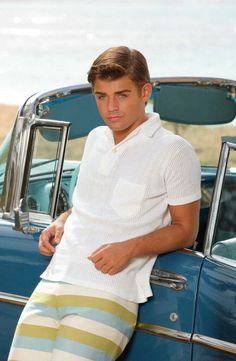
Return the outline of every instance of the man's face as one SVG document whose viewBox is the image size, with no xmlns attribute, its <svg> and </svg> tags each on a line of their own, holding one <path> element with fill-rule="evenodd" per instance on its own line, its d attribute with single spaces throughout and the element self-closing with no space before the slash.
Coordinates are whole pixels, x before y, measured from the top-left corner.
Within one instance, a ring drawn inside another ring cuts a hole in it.
<svg viewBox="0 0 236 361">
<path fill-rule="evenodd" d="M 93 89 L 95 96 L 98 109 L 101 116 L 113 132 L 114 138 L 116 144 L 123 140 L 125 137 L 143 122 L 145 121 L 145 104 L 148 100 L 151 94 L 151 84 L 145 84 L 142 88 L 138 88 L 136 84 L 128 76 L 124 76 L 115 80 L 109 80 L 96 79 L 94 85 Z"/>
</svg>

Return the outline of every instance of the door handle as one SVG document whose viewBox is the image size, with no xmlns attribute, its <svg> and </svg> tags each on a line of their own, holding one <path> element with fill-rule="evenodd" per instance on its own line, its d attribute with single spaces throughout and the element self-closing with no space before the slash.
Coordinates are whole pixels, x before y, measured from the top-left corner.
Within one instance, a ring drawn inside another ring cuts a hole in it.
<svg viewBox="0 0 236 361">
<path fill-rule="evenodd" d="M 169 288 L 171 288 L 177 291 L 180 291 L 185 289 L 187 285 L 187 279 L 183 276 L 179 274 L 172 272 L 157 269 L 153 269 L 150 276 L 150 282 L 157 285 Z"/>
</svg>

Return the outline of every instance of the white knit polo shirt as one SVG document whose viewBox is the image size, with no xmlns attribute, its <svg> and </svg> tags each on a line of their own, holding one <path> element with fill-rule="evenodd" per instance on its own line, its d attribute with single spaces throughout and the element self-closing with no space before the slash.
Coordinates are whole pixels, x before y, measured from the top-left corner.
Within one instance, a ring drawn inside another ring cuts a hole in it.
<svg viewBox="0 0 236 361">
<path fill-rule="evenodd" d="M 162 128 L 158 114 L 147 114 L 147 120 L 132 132 L 120 143 L 115 146 L 112 132 L 108 127 L 102 126 L 95 129 L 88 135 L 77 184 L 73 196 L 73 207 L 71 215 L 67 218 L 63 237 L 48 267 L 42 276 L 43 279 L 66 282 L 108 291 L 128 300 L 140 303 L 145 302 L 152 293 L 149 281 L 150 274 L 156 257 L 152 256 L 133 259 L 124 270 L 114 275 L 108 275 L 98 271 L 87 257 L 95 250 L 103 244 L 123 241 L 147 234 L 157 229 L 170 224 L 171 220 L 167 205 L 177 205 L 186 204 L 200 199 L 200 167 L 199 162 L 191 146 L 183 139 Z"/>
</svg>

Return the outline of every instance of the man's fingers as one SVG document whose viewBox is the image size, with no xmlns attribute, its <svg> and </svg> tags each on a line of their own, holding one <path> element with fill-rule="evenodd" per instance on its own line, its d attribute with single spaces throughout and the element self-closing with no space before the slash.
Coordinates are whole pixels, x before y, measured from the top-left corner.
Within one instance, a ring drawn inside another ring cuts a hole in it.
<svg viewBox="0 0 236 361">
<path fill-rule="evenodd" d="M 51 255 L 53 254 L 55 250 L 53 246 L 51 245 L 49 241 L 42 237 L 40 237 L 39 245 L 38 249 L 39 247 L 39 252 L 44 255 Z"/>
<path fill-rule="evenodd" d="M 64 232 L 64 230 L 62 229 L 58 229 L 55 234 L 55 236 L 54 240 L 57 245 L 61 240 L 62 236 Z"/>
<path fill-rule="evenodd" d="M 99 258 L 101 259 L 95 262 L 94 263 L 95 268 L 105 274 L 111 272 L 113 267 L 113 265 L 109 262 L 108 262 L 102 258 Z"/>
<path fill-rule="evenodd" d="M 44 256 L 52 256 L 53 254 L 53 253 L 47 250 L 46 251 L 40 250 L 40 254 Z"/>
<path fill-rule="evenodd" d="M 100 256 L 101 253 L 99 252 L 107 246 L 108 245 L 103 245 L 101 246 L 92 252 L 90 256 L 89 257 L 89 258 L 93 258 L 94 260 L 94 257 Z"/>
<path fill-rule="evenodd" d="M 96 254 L 88 256 L 88 259 L 92 261 L 93 263 L 97 263 L 98 262 L 102 259 L 102 255 L 100 254 Z"/>
<path fill-rule="evenodd" d="M 112 271 L 112 266 L 110 265 L 103 265 L 105 266 L 101 267 L 100 271 L 105 274 L 113 274 L 111 273 Z"/>
<path fill-rule="evenodd" d="M 41 231 L 43 232 L 41 233 L 39 241 L 43 243 L 51 241 L 50 240 L 50 234 L 47 230 L 43 230 L 45 231 Z"/>
</svg>

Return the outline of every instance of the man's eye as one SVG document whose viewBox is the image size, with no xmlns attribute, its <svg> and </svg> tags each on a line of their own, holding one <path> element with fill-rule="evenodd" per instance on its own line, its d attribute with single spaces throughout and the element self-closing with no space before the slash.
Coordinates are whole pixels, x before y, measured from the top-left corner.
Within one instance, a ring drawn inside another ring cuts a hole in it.
<svg viewBox="0 0 236 361">
<path fill-rule="evenodd" d="M 127 94 L 123 93 L 125 94 L 119 94 L 119 98 L 122 99 L 126 98 L 127 96 Z"/>
<path fill-rule="evenodd" d="M 98 95 L 95 97 L 99 100 L 101 100 L 105 99 L 105 96 L 104 95 Z"/>
</svg>

